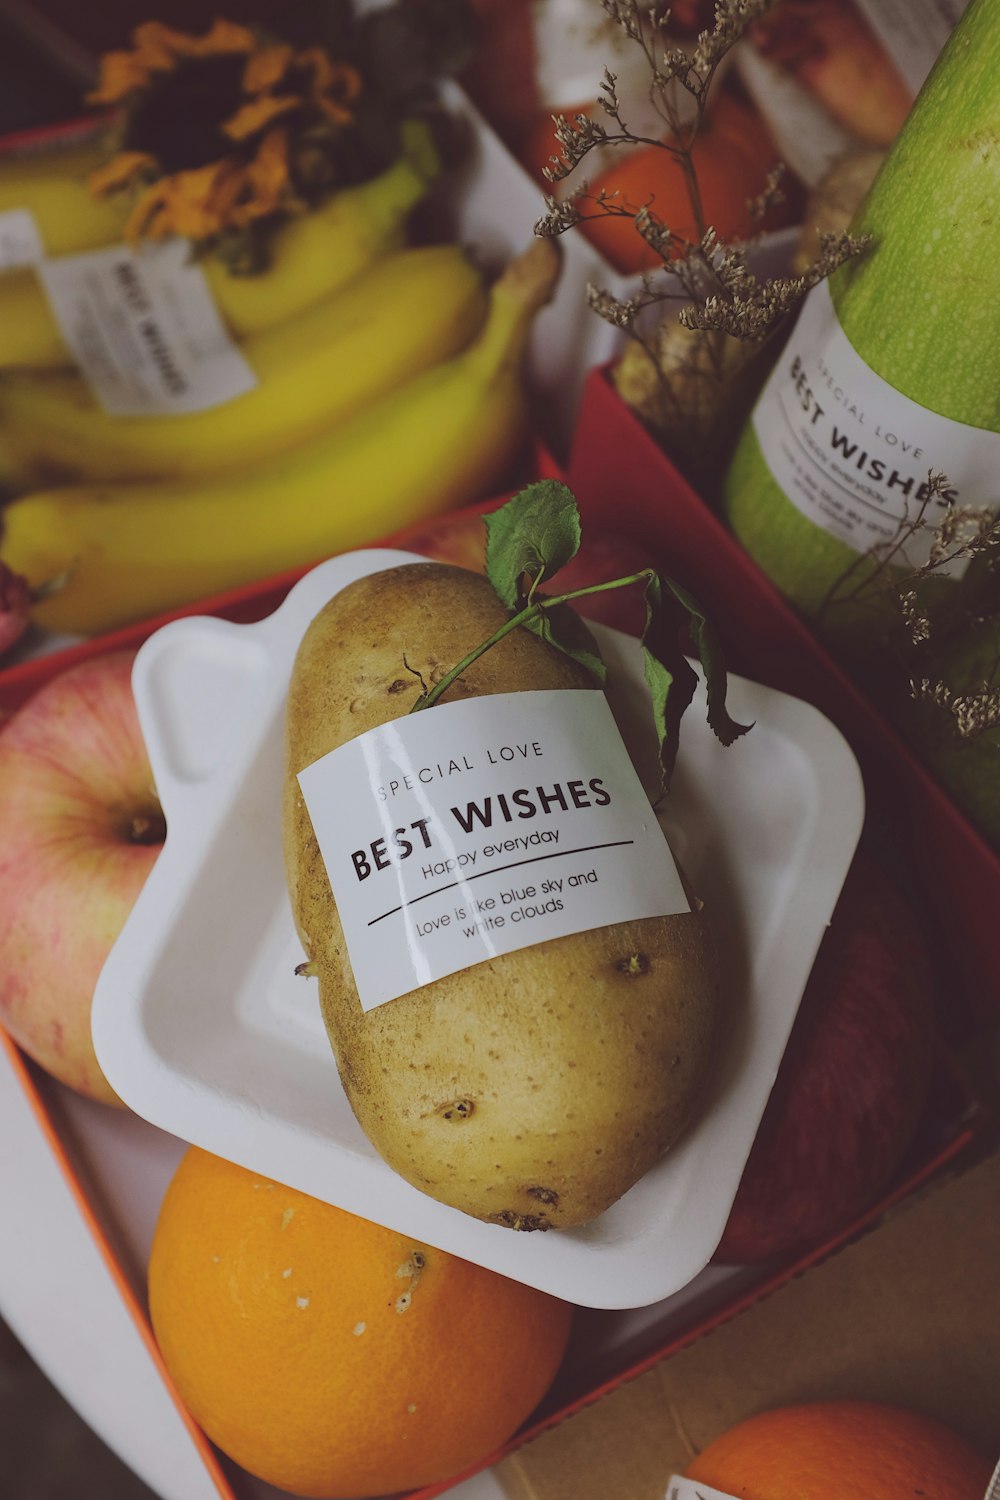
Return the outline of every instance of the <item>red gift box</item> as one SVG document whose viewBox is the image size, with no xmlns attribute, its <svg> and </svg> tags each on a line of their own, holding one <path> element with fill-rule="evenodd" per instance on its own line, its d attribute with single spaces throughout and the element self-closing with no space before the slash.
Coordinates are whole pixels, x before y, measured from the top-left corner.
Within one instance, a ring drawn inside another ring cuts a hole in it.
<svg viewBox="0 0 1000 1500">
<path fill-rule="evenodd" d="M 580 1309 L 566 1362 L 555 1384 L 534 1417 L 500 1452 L 485 1456 L 468 1474 L 484 1469 L 543 1430 L 693 1340 L 821 1260 L 966 1151 L 978 1132 L 980 1111 L 944 1055 L 921 1132 L 891 1190 L 865 1214 L 807 1253 L 762 1267 L 708 1268 L 692 1294 L 637 1312 L 621 1314 Z M 147 1350 L 183 1418 L 222 1500 L 237 1500 L 254 1486 L 236 1466 L 220 1458 L 187 1414 L 160 1359 L 143 1304 L 140 1281 L 134 1278 L 136 1255 L 126 1256 L 114 1164 L 94 1159 L 101 1142 L 84 1128 L 96 1110 L 104 1119 L 103 1133 L 116 1128 L 118 1114 L 78 1099 L 22 1058 L 15 1046 L 0 1031 L 0 1039 L 18 1083 L 43 1129 L 54 1157 Z M 45 682 L 72 663 L 116 649 L 135 647 L 169 619 L 199 612 L 248 623 L 272 612 L 305 568 L 239 589 L 62 651 L 52 652 L 0 673 L 0 712 L 11 710 Z M 598 536 L 604 527 L 645 540 L 653 560 L 684 578 L 694 577 L 664 530 L 660 499 L 640 484 L 602 488 L 594 470 L 575 481 L 586 537 Z M 578 446 L 602 437 L 603 416 L 585 412 Z M 469 1476 L 465 1474 L 411 1493 L 405 1500 L 429 1500 Z M 553 461 L 538 451 L 536 477 L 562 477 Z M 458 513 L 459 517 L 483 512 L 503 503 L 500 498 Z M 617 444 L 618 457 L 627 465 L 631 451 Z M 385 539 L 384 546 L 405 544 L 405 536 Z M 618 418 L 617 406 L 611 407 L 608 418 Z"/>
</svg>

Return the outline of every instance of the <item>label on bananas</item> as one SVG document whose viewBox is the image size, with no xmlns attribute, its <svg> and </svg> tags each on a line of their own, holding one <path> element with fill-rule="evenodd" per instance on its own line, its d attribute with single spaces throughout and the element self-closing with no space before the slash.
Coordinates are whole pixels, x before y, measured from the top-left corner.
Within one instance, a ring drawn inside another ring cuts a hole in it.
<svg viewBox="0 0 1000 1500">
<path fill-rule="evenodd" d="M 182 239 L 136 249 L 121 245 L 40 261 L 38 271 L 67 346 L 101 406 L 112 416 L 187 414 L 219 405 L 254 388 L 257 382 L 254 372 L 224 326 L 202 269 L 190 260 L 190 246 Z"/>
<path fill-rule="evenodd" d="M 40 231 L 33 215 L 28 209 L 15 209 L 0 212 L 0 272 L 35 264 L 44 257 L 44 247 Z"/>
<path fill-rule="evenodd" d="M 511 951 L 610 924 L 691 910 L 670 850 L 628 753 L 605 696 L 597 689 L 514 692 L 437 705 L 370 730 L 307 767 L 298 777 L 339 911 L 362 1007 L 367 1011 L 452 973 Z"/>
</svg>

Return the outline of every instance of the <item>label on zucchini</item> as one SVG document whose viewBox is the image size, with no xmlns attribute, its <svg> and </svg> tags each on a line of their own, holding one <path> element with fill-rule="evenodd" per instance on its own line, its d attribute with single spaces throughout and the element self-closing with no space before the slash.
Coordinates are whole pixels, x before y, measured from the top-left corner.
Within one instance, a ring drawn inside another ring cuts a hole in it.
<svg viewBox="0 0 1000 1500">
<path fill-rule="evenodd" d="M 202 269 L 192 261 L 189 242 L 178 238 L 137 251 L 123 245 L 41 260 L 37 269 L 65 342 L 99 403 L 110 415 L 131 416 L 190 413 L 213 407 L 251 390 L 258 383 L 253 370 L 225 328 Z"/>
<path fill-rule="evenodd" d="M 44 256 L 44 247 L 38 225 L 31 211 L 27 209 L 15 209 L 0 212 L 0 272 L 34 264 Z"/>
<path fill-rule="evenodd" d="M 665 1494 L 665 1500 L 736 1500 L 730 1493 L 721 1491 L 681 1475 L 674 1474 L 670 1476 Z"/>
<path fill-rule="evenodd" d="M 509 693 L 441 704 L 368 731 L 305 768 L 298 777 L 338 909 L 362 1006 L 367 1011 L 433 981 L 504 953 L 609 924 L 690 910 L 670 849 L 629 757 L 605 695 L 596 689 Z"/>
<path fill-rule="evenodd" d="M 1000 434 L 962 424 L 923 407 L 889 385 L 859 356 L 842 331 L 825 281 L 809 292 L 791 336 L 756 405 L 752 421 L 766 463 L 780 489 L 806 517 L 859 553 L 889 546 L 894 564 L 917 567 L 928 561 L 935 528 L 948 505 L 995 506 L 1000 498 Z M 945 474 L 950 484 L 944 495 L 929 492 L 929 474 Z M 965 561 L 952 567 L 957 575 Z"/>
</svg>

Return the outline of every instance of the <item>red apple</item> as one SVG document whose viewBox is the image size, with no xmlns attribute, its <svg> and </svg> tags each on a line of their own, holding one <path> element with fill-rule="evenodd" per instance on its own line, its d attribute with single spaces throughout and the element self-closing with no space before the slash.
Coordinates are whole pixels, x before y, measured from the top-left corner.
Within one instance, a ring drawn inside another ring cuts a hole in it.
<svg viewBox="0 0 1000 1500">
<path fill-rule="evenodd" d="M 589 538 L 585 533 L 578 554 L 545 584 L 544 592 L 549 595 L 570 591 L 632 574 L 652 565 L 647 551 L 630 539 L 613 532 L 601 532 Z M 465 512 L 448 514 L 400 534 L 394 539 L 401 548 L 475 571 L 483 571 L 485 566 L 486 526 L 482 515 Z M 641 584 L 584 597 L 573 602 L 579 613 L 590 619 L 633 634 L 641 633 L 645 617 Z"/>
<path fill-rule="evenodd" d="M 28 626 L 32 594 L 27 580 L 0 561 L 0 657 L 12 648 L 21 638 Z"/>
<path fill-rule="evenodd" d="M 855 858 L 808 981 L 796 1022 L 715 1259 L 727 1263 L 754 1263 L 816 1245 L 863 1213 L 887 1186 L 910 1145 L 928 1093 L 935 1042 L 930 957 L 909 902 L 877 864 L 860 855 Z"/>
<path fill-rule="evenodd" d="M 418 553 L 439 562 L 445 562 L 481 573 L 485 566 L 486 529 L 483 515 L 466 511 L 443 514 L 396 534 L 394 544 L 405 550 Z"/>
<path fill-rule="evenodd" d="M 91 1040 L 90 1008 L 97 977 L 162 845 L 165 828 L 130 688 L 133 652 L 118 652 L 90 659 L 55 676 L 12 715 L 0 735 L 0 1021 L 39 1066 L 77 1091 L 108 1103 L 120 1103 L 99 1068 Z"/>
</svg>

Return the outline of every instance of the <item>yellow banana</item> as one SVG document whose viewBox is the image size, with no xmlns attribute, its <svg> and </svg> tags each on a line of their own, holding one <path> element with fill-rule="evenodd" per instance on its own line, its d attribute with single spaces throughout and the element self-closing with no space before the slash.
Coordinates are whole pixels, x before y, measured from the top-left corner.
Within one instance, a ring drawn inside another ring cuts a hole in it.
<svg viewBox="0 0 1000 1500">
<path fill-rule="evenodd" d="M 46 254 L 59 255 L 83 251 L 116 242 L 122 238 L 127 212 L 124 202 L 111 199 L 97 199 L 89 191 L 86 181 L 88 174 L 106 159 L 107 149 L 103 142 L 98 141 L 50 149 L 44 148 L 27 154 L 0 159 L 0 214 L 21 208 L 30 211 L 38 227 Z"/>
<path fill-rule="evenodd" d="M 0 377 L 0 424 L 3 452 L 0 471 L 11 490 L 84 481 L 202 476 L 245 467 L 334 428 L 372 400 L 432 364 L 453 355 L 471 339 L 485 319 L 487 299 L 481 275 L 458 245 L 404 249 L 381 258 L 348 285 L 297 317 L 250 337 L 242 348 L 260 383 L 246 394 L 208 410 L 174 416 L 124 418 L 108 415 L 95 401 L 81 377 L 70 371 L 9 373 Z"/>
<path fill-rule="evenodd" d="M 202 266 L 223 319 L 233 335 L 240 339 L 298 314 L 351 279 L 378 256 L 403 244 L 407 218 L 440 170 L 440 161 L 423 127 L 412 128 L 403 154 L 377 178 L 335 193 L 317 209 L 289 220 L 275 233 L 271 260 L 266 270 L 254 275 L 232 275 L 215 255 L 206 257 Z M 0 274 L 0 368 L 23 367 L 36 369 L 66 366 L 71 358 L 34 269 L 29 267 Z"/>
<path fill-rule="evenodd" d="M 242 473 L 203 481 L 70 487 L 21 497 L 5 507 L 0 558 L 35 586 L 66 575 L 62 584 L 36 607 L 35 618 L 44 627 L 63 632 L 91 634 L 364 544 L 402 526 L 479 497 L 499 482 L 527 436 L 528 414 L 521 373 L 522 354 L 534 313 L 549 298 L 558 273 L 559 253 L 552 241 L 538 240 L 508 268 L 491 290 L 489 315 L 480 335 L 462 353 L 422 373 L 371 405 L 331 434 Z"/>
</svg>

